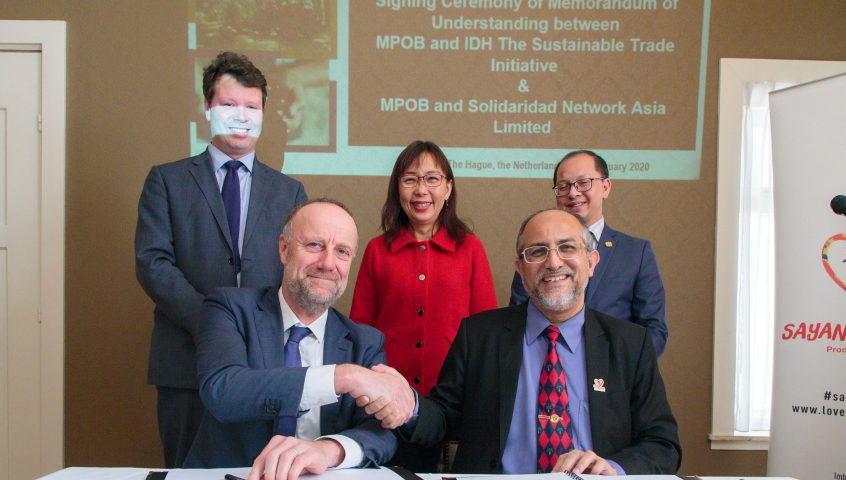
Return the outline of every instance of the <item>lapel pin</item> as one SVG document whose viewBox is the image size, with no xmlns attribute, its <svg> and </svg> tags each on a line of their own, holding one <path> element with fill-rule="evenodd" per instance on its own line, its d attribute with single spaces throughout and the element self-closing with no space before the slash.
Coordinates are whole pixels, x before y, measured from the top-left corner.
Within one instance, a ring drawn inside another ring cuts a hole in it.
<svg viewBox="0 0 846 480">
<path fill-rule="evenodd" d="M 605 244 L 605 246 L 610 248 L 611 247 L 613 246 L 613 242 L 611 241 L 606 241 Z"/>
<path fill-rule="evenodd" d="M 604 379 L 595 378 L 593 384 L 593 390 L 599 392 L 605 392 Z"/>
</svg>

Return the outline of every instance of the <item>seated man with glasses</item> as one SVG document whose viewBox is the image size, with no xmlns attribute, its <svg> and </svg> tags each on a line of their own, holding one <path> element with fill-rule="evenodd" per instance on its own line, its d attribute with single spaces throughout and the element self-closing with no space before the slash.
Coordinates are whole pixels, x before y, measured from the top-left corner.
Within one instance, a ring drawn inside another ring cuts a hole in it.
<svg viewBox="0 0 846 480">
<path fill-rule="evenodd" d="M 599 252 L 602 260 L 597 266 L 585 293 L 587 306 L 603 313 L 644 326 L 649 330 L 656 353 L 660 356 L 664 351 L 668 336 L 665 308 L 665 292 L 653 250 L 649 241 L 633 237 L 613 229 L 606 224 L 603 215 L 603 202 L 610 195 L 611 187 L 607 164 L 604 159 L 592 151 L 580 150 L 567 154 L 556 166 L 553 177 L 553 190 L 558 208 L 576 215 L 584 220 L 599 243 Z M 519 276 L 516 272 L 512 284 L 510 306 L 525 302 L 529 297 Z"/>
<path fill-rule="evenodd" d="M 567 471 L 600 475 L 675 474 L 680 464 L 681 452 L 676 423 L 669 406 L 650 337 L 645 329 L 584 307 L 584 289 L 599 260 L 595 239 L 581 217 L 552 208 L 532 215 L 522 223 L 517 239 L 515 266 L 530 294 L 530 301 L 514 306 L 479 313 L 463 320 L 448 353 L 436 385 L 428 396 L 419 398 L 413 417 L 396 432 L 405 440 L 422 446 L 435 445 L 445 437 L 458 436 L 459 444 L 452 469 L 457 472 L 495 474 L 523 474 Z M 367 412 L 378 414 L 381 401 L 368 404 Z"/>
</svg>

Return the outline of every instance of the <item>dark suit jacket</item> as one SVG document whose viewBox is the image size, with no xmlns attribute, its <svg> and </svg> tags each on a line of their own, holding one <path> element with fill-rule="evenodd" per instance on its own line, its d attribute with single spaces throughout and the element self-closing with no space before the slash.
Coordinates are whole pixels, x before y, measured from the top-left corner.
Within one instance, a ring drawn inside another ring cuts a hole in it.
<svg viewBox="0 0 846 480">
<path fill-rule="evenodd" d="M 220 189 L 214 176 L 210 154 L 206 151 L 200 155 L 152 168 L 145 182 L 139 203 L 135 242 L 137 279 L 155 304 L 148 372 L 148 383 L 170 387 L 197 388 L 194 337 L 197 330 L 197 318 L 204 296 L 216 287 L 236 285 L 232 245 Z M 241 287 L 281 285 L 282 268 L 278 255 L 278 239 L 288 212 L 306 199 L 302 184 L 256 161 L 253 168 L 252 183 L 242 249 Z"/>
<path fill-rule="evenodd" d="M 527 307 L 525 303 L 518 306 L 486 311 L 463 320 L 444 364 L 437 384 L 428 397 L 420 400 L 419 416 L 415 429 L 401 428 L 398 434 L 414 443 L 432 446 L 447 435 L 459 437 L 459 444 L 452 470 L 466 473 L 502 473 L 501 461 L 510 427 L 522 357 L 522 343 L 525 332 Z M 588 386 L 591 431 L 594 451 L 604 458 L 614 460 L 629 474 L 673 474 L 679 468 L 681 453 L 676 423 L 669 406 L 653 349 L 644 328 L 586 309 L 584 330 L 587 379 L 604 379 L 605 392 L 599 392 Z"/>
<path fill-rule="evenodd" d="M 284 333 L 277 288 L 262 289 L 224 288 L 215 290 L 205 301 L 203 311 L 204 320 L 200 325 L 197 339 L 200 394 L 206 408 L 198 433 L 184 464 L 185 468 L 249 467 L 272 436 L 274 420 L 277 415 L 296 415 L 302 395 L 307 368 L 284 368 Z M 321 435 L 338 434 L 347 436 L 362 445 L 365 459 L 363 467 L 375 466 L 387 462 L 396 450 L 396 440 L 391 431 L 383 430 L 376 421 L 355 405 L 354 398 L 343 394 L 337 403 L 321 406 Z M 324 341 L 324 365 L 352 363 L 368 367 L 380 363 L 385 364 L 384 336 L 374 328 L 354 323 L 333 309 L 329 310 Z"/>
<path fill-rule="evenodd" d="M 600 260 L 586 289 L 585 302 L 587 307 L 619 319 L 627 320 L 647 328 L 651 336 L 656 353 L 660 356 L 664 351 L 668 336 L 665 291 L 653 250 L 649 241 L 634 237 L 612 229 L 606 224 L 603 229 L 598 248 Z M 511 296 L 509 304 L 513 306 L 524 302 L 529 298 L 519 274 L 515 273 L 511 289 Z"/>
</svg>

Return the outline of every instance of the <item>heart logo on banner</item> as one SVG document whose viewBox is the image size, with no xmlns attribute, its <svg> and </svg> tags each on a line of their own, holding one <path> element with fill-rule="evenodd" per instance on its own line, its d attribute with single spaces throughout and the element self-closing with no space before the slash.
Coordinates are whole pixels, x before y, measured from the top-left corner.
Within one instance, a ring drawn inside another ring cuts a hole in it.
<svg viewBox="0 0 846 480">
<path fill-rule="evenodd" d="M 846 233 L 842 233 L 830 237 L 825 243 L 822 250 L 822 261 L 824 269 L 836 284 L 845 291 L 846 289 Z"/>
</svg>

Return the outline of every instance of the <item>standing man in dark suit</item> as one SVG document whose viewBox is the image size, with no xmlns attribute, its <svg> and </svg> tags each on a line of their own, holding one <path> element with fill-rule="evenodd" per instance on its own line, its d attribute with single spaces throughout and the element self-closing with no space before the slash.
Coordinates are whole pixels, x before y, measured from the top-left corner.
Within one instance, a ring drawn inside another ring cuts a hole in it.
<svg viewBox="0 0 846 480">
<path fill-rule="evenodd" d="M 645 328 L 591 310 L 584 307 L 584 289 L 599 260 L 594 238 L 580 217 L 554 208 L 534 214 L 521 224 L 515 265 L 531 295 L 529 303 L 480 313 L 463 320 L 441 371 L 438 383 L 427 398 L 420 399 L 418 415 L 397 432 L 410 442 L 433 446 L 447 436 L 458 436 L 459 444 L 452 470 L 457 472 L 521 474 L 554 471 L 612 475 L 635 474 L 675 474 L 682 458 L 676 424 L 669 405 L 651 341 Z M 378 412 L 379 402 L 372 402 L 366 410 Z"/>
<path fill-rule="evenodd" d="M 135 241 L 137 279 L 155 304 L 147 382 L 157 386 L 159 432 L 164 447 L 165 467 L 181 467 L 204 413 L 197 389 L 194 336 L 197 332 L 199 311 L 204 296 L 216 287 L 278 285 L 282 277 L 282 267 L 274 255 L 282 223 L 293 208 L 307 199 L 302 184 L 260 163 L 255 155 L 255 146 L 260 134 L 267 89 L 265 77 L 245 56 L 223 51 L 204 69 L 203 82 L 206 116 L 211 122 L 212 140 L 207 150 L 199 155 L 152 168 L 145 182 L 140 199 Z"/>
<path fill-rule="evenodd" d="M 249 480 L 295 479 L 302 473 L 321 473 L 328 468 L 375 467 L 390 459 L 396 448 L 396 437 L 356 405 L 355 397 L 387 399 L 393 412 L 379 418 L 388 426 L 397 426 L 409 418 L 414 404 L 414 395 L 406 380 L 391 368 L 388 373 L 377 373 L 368 368 L 385 363 L 384 336 L 373 327 L 358 325 L 331 307 L 345 290 L 358 239 L 356 224 L 344 205 L 328 199 L 316 199 L 294 210 L 285 224 L 277 252 L 285 267 L 281 286 L 260 288 L 218 288 L 206 299 L 196 339 L 200 393 L 207 409 L 184 466 L 191 468 L 238 467 L 253 465 Z"/>
<path fill-rule="evenodd" d="M 666 320 L 665 291 L 651 243 L 615 230 L 605 224 L 602 207 L 611 190 L 611 182 L 606 161 L 594 152 L 587 150 L 579 150 L 567 154 L 556 166 L 553 177 L 553 187 L 558 208 L 574 214 L 585 220 L 598 242 L 601 261 L 597 266 L 586 290 L 586 305 L 592 309 L 622 320 L 627 320 L 648 328 L 656 352 L 659 357 L 664 351 L 668 336 Z M 528 295 L 519 274 L 515 273 L 511 290 L 510 306 L 527 301 Z"/>
</svg>

